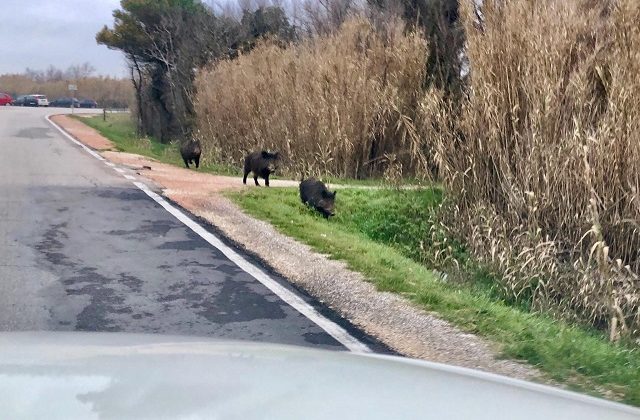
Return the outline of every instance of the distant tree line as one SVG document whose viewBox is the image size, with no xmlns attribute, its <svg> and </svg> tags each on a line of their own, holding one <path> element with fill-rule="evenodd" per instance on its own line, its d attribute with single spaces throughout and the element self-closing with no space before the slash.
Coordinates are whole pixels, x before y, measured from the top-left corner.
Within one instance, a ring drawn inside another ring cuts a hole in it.
<svg viewBox="0 0 640 420">
<path fill-rule="evenodd" d="M 194 107 L 195 89 L 194 80 L 199 68 L 226 59 L 232 59 L 250 50 L 263 38 L 271 38 L 284 46 L 306 36 L 326 35 L 336 29 L 350 16 L 357 14 L 369 14 L 373 16 L 398 16 L 406 20 L 408 30 L 418 29 L 424 31 L 432 41 L 430 55 L 424 59 L 429 73 L 425 84 L 436 83 L 443 87 L 459 89 L 460 55 L 465 41 L 458 24 L 458 0 L 305 0 L 301 2 L 281 0 L 238 0 L 236 4 L 225 2 L 190 0 L 121 0 L 121 8 L 113 11 L 114 27 L 105 27 L 95 36 L 98 43 L 123 52 L 129 64 L 131 80 L 135 90 L 138 130 L 140 134 L 153 136 L 163 142 L 192 138 L 196 117 Z"/>
</svg>

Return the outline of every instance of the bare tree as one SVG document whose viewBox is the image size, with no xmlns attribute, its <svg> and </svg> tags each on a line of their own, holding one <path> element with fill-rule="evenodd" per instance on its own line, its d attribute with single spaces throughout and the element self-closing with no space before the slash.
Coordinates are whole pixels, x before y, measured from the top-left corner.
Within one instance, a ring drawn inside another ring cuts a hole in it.
<svg viewBox="0 0 640 420">
<path fill-rule="evenodd" d="M 237 0 L 237 2 L 238 6 L 241 11 L 252 11 L 254 8 L 254 4 L 253 0 Z"/>
<path fill-rule="evenodd" d="M 127 54 L 127 60 L 130 71 L 130 78 L 134 87 L 136 99 L 136 132 L 139 137 L 143 136 L 145 130 L 144 129 L 143 113 L 144 113 L 142 100 L 143 96 L 145 79 L 143 70 L 137 58 L 134 54 Z"/>
<path fill-rule="evenodd" d="M 45 71 L 44 78 L 45 76 L 45 81 L 60 81 L 65 79 L 65 76 L 63 71 L 59 69 L 52 65 L 50 65 Z"/>
<path fill-rule="evenodd" d="M 95 67 L 88 62 L 83 63 L 78 65 L 72 65 L 68 67 L 65 73 L 65 77 L 69 79 L 75 80 L 79 80 L 87 78 L 93 75 L 95 71 Z"/>
<path fill-rule="evenodd" d="M 26 76 L 33 81 L 38 82 L 43 82 L 44 80 L 44 73 L 41 71 L 29 68 L 26 68 L 24 72 L 25 76 Z"/>
<path fill-rule="evenodd" d="M 331 33 L 340 27 L 349 16 L 362 12 L 361 2 L 357 0 L 304 0 L 302 3 L 303 17 L 303 26 L 308 34 L 313 35 L 326 35 Z"/>
<path fill-rule="evenodd" d="M 229 1 L 221 0 L 208 0 L 204 3 L 212 10 L 214 14 L 221 17 L 235 19 L 233 20 L 239 21 L 242 16 L 242 12 L 237 3 Z"/>
</svg>

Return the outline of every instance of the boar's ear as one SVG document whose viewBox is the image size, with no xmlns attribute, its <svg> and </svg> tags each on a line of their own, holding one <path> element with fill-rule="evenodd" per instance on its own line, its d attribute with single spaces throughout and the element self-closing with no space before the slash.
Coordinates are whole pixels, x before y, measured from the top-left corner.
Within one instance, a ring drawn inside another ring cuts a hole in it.
<svg viewBox="0 0 640 420">
<path fill-rule="evenodd" d="M 267 151 L 263 151 L 262 150 L 261 155 L 263 159 L 268 159 L 269 157 L 269 153 Z"/>
<path fill-rule="evenodd" d="M 337 193 L 337 191 L 334 191 L 332 194 L 332 198 L 336 198 L 335 197 Z"/>
</svg>

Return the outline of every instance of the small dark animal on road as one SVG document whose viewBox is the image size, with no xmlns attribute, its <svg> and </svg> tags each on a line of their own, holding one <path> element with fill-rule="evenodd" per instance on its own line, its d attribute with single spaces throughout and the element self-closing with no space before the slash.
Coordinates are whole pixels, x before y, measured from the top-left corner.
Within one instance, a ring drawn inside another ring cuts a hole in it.
<svg viewBox="0 0 640 420">
<path fill-rule="evenodd" d="M 336 192 L 330 192 L 324 183 L 314 178 L 311 178 L 301 181 L 299 188 L 300 190 L 300 197 L 303 203 L 314 208 L 326 218 L 328 218 L 335 215 L 334 210 Z"/>
<path fill-rule="evenodd" d="M 199 164 L 202 150 L 201 145 L 199 140 L 188 140 L 181 144 L 180 149 L 180 153 L 184 162 L 186 167 L 189 168 L 189 163 L 195 163 L 195 167 L 199 169 Z"/>
<path fill-rule="evenodd" d="M 253 171 L 253 178 L 256 186 L 259 186 L 258 177 L 262 177 L 265 181 L 265 186 L 269 186 L 269 175 L 277 170 L 280 157 L 278 152 L 274 153 L 270 153 L 266 151 L 256 151 L 246 156 L 244 166 L 244 172 L 243 183 L 246 184 L 248 174 Z"/>
</svg>

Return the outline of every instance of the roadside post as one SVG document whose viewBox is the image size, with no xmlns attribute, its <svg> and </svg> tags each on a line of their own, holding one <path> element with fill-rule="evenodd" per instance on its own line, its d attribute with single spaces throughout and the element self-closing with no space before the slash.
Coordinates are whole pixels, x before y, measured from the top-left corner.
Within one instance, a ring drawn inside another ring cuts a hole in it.
<svg viewBox="0 0 640 420">
<path fill-rule="evenodd" d="M 68 87 L 68 89 L 71 93 L 72 91 L 72 97 L 71 110 L 72 116 L 74 113 L 74 109 L 75 93 L 77 90 L 77 85 L 73 84 L 69 84 Z"/>
</svg>

